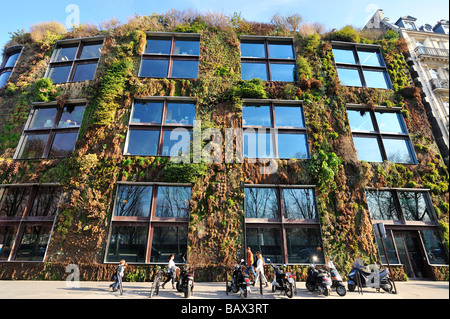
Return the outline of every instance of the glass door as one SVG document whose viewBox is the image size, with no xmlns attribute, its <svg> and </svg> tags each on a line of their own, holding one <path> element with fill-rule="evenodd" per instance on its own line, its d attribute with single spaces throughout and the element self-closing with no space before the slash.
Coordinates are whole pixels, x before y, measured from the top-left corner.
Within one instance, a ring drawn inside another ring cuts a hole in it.
<svg viewBox="0 0 450 319">
<path fill-rule="evenodd" d="M 427 274 L 424 262 L 424 257 L 421 252 L 419 244 L 420 242 L 418 237 L 417 232 L 411 231 L 394 231 L 394 237 L 396 246 L 400 261 L 403 265 L 405 272 L 409 278 L 426 278 Z"/>
</svg>

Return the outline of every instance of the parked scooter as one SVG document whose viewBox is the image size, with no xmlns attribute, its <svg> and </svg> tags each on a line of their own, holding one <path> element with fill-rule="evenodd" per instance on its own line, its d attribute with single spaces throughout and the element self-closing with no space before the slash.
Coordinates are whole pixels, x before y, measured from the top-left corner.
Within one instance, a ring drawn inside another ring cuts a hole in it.
<svg viewBox="0 0 450 319">
<path fill-rule="evenodd" d="M 367 271 L 366 267 L 362 265 L 362 261 L 358 260 L 353 263 L 353 267 L 350 272 L 348 276 L 348 291 L 354 291 L 356 287 L 364 288 L 368 287 L 375 288 L 379 292 L 380 288 L 387 292 L 391 293 L 393 288 L 393 283 L 389 276 L 389 272 L 387 268 L 386 268 L 379 272 L 378 266 L 374 265 L 371 271 Z"/>
<path fill-rule="evenodd" d="M 181 270 L 179 279 L 176 285 L 176 288 L 178 292 L 184 292 L 184 294 L 185 298 L 189 298 L 193 293 L 194 287 L 194 272 L 190 272 L 189 270 L 190 270 L 189 266 L 184 266 Z"/>
<path fill-rule="evenodd" d="M 275 292 L 276 290 L 280 290 L 285 293 L 288 298 L 292 298 L 294 294 L 295 286 L 294 278 L 292 274 L 290 272 L 286 272 L 286 273 L 278 266 L 274 265 L 269 259 L 266 260 L 271 263 L 274 273 L 272 285 L 272 292 Z"/>
<path fill-rule="evenodd" d="M 330 271 L 332 283 L 331 288 L 334 288 L 339 296 L 345 296 L 347 291 L 342 279 L 342 278 L 334 265 L 334 264 L 331 260 L 328 262 L 328 266 L 330 269 Z"/>
<path fill-rule="evenodd" d="M 228 275 L 227 278 L 226 288 L 227 294 L 231 291 L 231 292 L 236 293 L 240 291 L 241 295 L 245 298 L 247 298 L 249 293 L 251 292 L 251 287 L 250 289 L 251 283 L 248 274 L 244 273 L 242 267 L 243 266 L 245 266 L 245 262 L 242 258 L 241 261 L 239 265 L 235 265 L 234 268 L 231 281 L 229 283 L 228 280 Z"/>
<path fill-rule="evenodd" d="M 317 257 L 313 255 L 313 263 L 309 265 L 307 275 L 306 283 L 306 287 L 308 291 L 313 291 L 317 289 L 325 296 L 328 296 L 331 291 L 332 280 L 331 282 L 330 274 L 326 271 L 322 269 L 317 270 L 315 267 L 315 263 L 317 262 Z"/>
</svg>

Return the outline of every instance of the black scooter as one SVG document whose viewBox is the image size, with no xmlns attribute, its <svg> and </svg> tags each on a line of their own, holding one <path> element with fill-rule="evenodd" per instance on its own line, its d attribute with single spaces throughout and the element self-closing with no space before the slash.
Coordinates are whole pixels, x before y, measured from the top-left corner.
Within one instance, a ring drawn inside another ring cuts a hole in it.
<svg viewBox="0 0 450 319">
<path fill-rule="evenodd" d="M 179 279 L 176 285 L 176 288 L 178 292 L 184 292 L 184 294 L 185 298 L 189 298 L 193 293 L 194 287 L 194 272 L 190 272 L 190 270 L 189 266 L 186 266 L 181 269 Z"/>
<path fill-rule="evenodd" d="M 389 273 L 388 269 L 384 269 L 380 272 L 376 266 L 372 271 L 366 271 L 366 267 L 362 265 L 362 263 L 358 261 L 355 261 L 351 270 L 348 276 L 348 291 L 354 291 L 357 287 L 364 288 L 368 287 L 373 288 L 380 292 L 380 288 L 387 292 L 391 293 L 393 289 L 393 282 L 389 277 Z"/>
<path fill-rule="evenodd" d="M 342 279 L 342 278 L 334 265 L 334 264 L 331 260 L 328 262 L 328 266 L 330 269 L 330 271 L 332 283 L 331 288 L 336 289 L 337 294 L 340 296 L 345 296 L 347 291 Z"/>
<path fill-rule="evenodd" d="M 250 289 L 251 283 L 248 275 L 243 271 L 242 266 L 245 266 L 245 262 L 242 258 L 239 265 L 235 265 L 234 268 L 231 281 L 229 283 L 227 274 L 226 291 L 227 296 L 229 292 L 238 293 L 236 292 L 241 292 L 241 295 L 246 299 L 251 291 L 251 287 Z"/>
<path fill-rule="evenodd" d="M 267 259 L 269 263 L 270 262 L 274 272 L 273 280 L 272 285 L 272 292 L 279 290 L 285 293 L 288 298 L 292 298 L 294 294 L 295 286 L 294 278 L 292 274 L 290 272 L 286 272 L 286 273 L 278 266 L 274 265 L 270 260 L 271 259 Z"/>
<path fill-rule="evenodd" d="M 307 273 L 306 286 L 307 290 L 312 292 L 318 289 L 324 296 L 328 296 L 331 291 L 332 282 L 330 276 L 328 272 L 322 269 L 317 270 L 315 267 L 315 264 L 317 260 L 317 256 L 313 256 L 313 263 L 309 265 Z"/>
</svg>

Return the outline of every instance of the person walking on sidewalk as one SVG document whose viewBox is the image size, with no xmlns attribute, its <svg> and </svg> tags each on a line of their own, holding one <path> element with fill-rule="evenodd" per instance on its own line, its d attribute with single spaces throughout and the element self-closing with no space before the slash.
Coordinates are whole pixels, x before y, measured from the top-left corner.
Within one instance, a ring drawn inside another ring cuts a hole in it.
<svg viewBox="0 0 450 319">
<path fill-rule="evenodd" d="M 172 288 L 175 289 L 174 282 L 174 280 L 176 276 L 176 270 L 179 269 L 175 264 L 174 260 L 175 256 L 174 254 L 171 254 L 169 258 L 168 267 L 167 277 L 166 281 L 162 284 L 162 288 L 164 288 L 165 284 L 169 282 L 171 279 L 172 283 Z"/>
<path fill-rule="evenodd" d="M 256 277 L 256 275 L 253 264 L 254 264 L 254 257 L 250 247 L 248 247 L 247 250 L 247 254 L 246 263 L 247 265 L 245 273 L 248 275 L 250 271 L 251 271 L 255 279 Z"/>
<path fill-rule="evenodd" d="M 121 260 L 119 264 L 116 268 L 115 281 L 114 283 L 110 285 L 110 288 L 112 288 L 112 291 L 116 291 L 122 288 L 122 279 L 124 275 L 124 272 L 127 266 L 126 262 L 125 260 Z"/>
<path fill-rule="evenodd" d="M 264 274 L 264 260 L 261 253 L 260 252 L 256 252 L 255 254 L 257 259 L 256 275 L 255 280 L 253 284 L 255 286 L 258 281 L 259 277 L 261 277 L 262 284 L 263 283 L 265 283 L 265 287 L 268 287 L 268 283 L 266 278 Z"/>
</svg>

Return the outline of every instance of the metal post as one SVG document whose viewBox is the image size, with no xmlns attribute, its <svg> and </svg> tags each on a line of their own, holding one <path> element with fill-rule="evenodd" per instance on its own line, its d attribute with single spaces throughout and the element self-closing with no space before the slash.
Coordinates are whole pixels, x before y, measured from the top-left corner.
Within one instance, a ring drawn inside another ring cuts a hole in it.
<svg viewBox="0 0 450 319">
<path fill-rule="evenodd" d="M 263 290 L 262 277 L 262 273 L 260 270 L 259 274 L 260 288 L 260 294 L 263 295 Z"/>
</svg>

